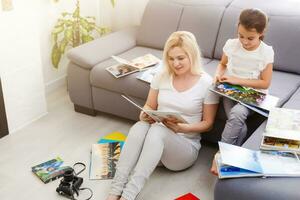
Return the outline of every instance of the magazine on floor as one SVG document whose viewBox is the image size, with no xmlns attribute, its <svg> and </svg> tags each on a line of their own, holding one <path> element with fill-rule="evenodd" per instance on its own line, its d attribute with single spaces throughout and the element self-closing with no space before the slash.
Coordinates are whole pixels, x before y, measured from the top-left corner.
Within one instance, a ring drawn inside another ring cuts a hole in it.
<svg viewBox="0 0 300 200">
<path fill-rule="evenodd" d="M 145 54 L 145 55 L 138 57 L 130 61 L 127 60 L 117 56 L 111 56 L 112 58 L 118 62 L 119 63 L 106 68 L 107 71 L 112 74 L 115 78 L 119 78 L 136 72 L 144 70 L 159 63 L 160 61 L 160 59 L 151 54 Z"/>
<path fill-rule="evenodd" d="M 108 143 L 93 144 L 92 147 L 90 163 L 90 179 L 111 179 L 114 177 L 116 170 L 116 165 L 119 159 L 121 150 L 121 146 L 120 142 L 112 142 Z"/>
<path fill-rule="evenodd" d="M 63 165 L 63 161 L 60 157 L 56 157 L 56 158 L 46 161 L 40 164 L 36 165 L 32 167 L 32 172 L 41 180 L 45 183 L 55 180 L 63 176 L 64 172 L 72 168 L 68 166 L 61 166 Z"/>
<path fill-rule="evenodd" d="M 273 108 L 270 112 L 265 130 L 261 143 L 261 149 L 285 150 L 286 151 L 294 151 L 300 154 L 300 110 L 291 109 L 283 108 Z"/>
<path fill-rule="evenodd" d="M 216 156 L 216 160 L 219 178 L 226 178 L 249 177 L 259 176 L 272 177 L 300 177 L 300 162 L 299 158 L 297 154 L 293 152 L 280 151 L 276 151 L 266 150 L 256 151 L 233 145 L 221 142 L 219 142 L 220 153 Z"/>
<path fill-rule="evenodd" d="M 102 143 L 109 143 L 120 142 L 121 148 L 124 146 L 125 141 L 127 137 L 126 135 L 118 131 L 114 131 L 114 132 L 107 134 L 103 137 L 100 139 L 99 139 L 97 143 L 101 144 Z"/>
<path fill-rule="evenodd" d="M 240 103 L 250 109 L 266 117 L 268 117 L 270 109 L 276 107 L 279 100 L 279 98 L 248 87 L 241 86 L 237 85 L 233 85 L 228 83 L 217 83 L 211 87 L 210 90 L 221 95 L 231 99 Z"/>
<path fill-rule="evenodd" d="M 121 95 L 121 96 L 137 108 L 149 115 L 151 118 L 157 122 L 161 122 L 166 119 L 172 120 L 175 123 L 189 123 L 179 114 L 181 113 L 175 112 L 164 111 L 152 110 L 147 110 L 145 109 L 129 97 L 126 95 Z"/>
</svg>

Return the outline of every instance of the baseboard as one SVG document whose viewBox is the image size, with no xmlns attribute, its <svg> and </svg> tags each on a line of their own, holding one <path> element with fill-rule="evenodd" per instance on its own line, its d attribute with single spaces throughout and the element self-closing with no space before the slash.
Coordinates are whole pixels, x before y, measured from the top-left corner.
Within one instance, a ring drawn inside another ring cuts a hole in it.
<svg viewBox="0 0 300 200">
<path fill-rule="evenodd" d="M 46 96 L 50 93 L 56 90 L 61 87 L 66 87 L 67 83 L 67 78 L 66 80 L 67 76 L 65 75 L 61 77 L 60 77 L 45 84 L 45 90 Z"/>
</svg>

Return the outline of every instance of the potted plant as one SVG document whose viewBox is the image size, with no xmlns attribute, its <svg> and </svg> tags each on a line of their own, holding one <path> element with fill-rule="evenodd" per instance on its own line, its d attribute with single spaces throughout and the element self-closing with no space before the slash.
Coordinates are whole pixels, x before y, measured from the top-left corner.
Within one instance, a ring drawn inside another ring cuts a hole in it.
<svg viewBox="0 0 300 200">
<path fill-rule="evenodd" d="M 51 57 L 52 65 L 56 68 L 58 68 L 61 59 L 63 54 L 64 54 L 67 47 L 75 47 L 87 42 L 94 40 L 95 35 L 101 36 L 111 31 L 108 27 L 100 27 L 96 25 L 95 21 L 95 17 L 85 17 L 81 16 L 80 11 L 80 1 L 76 0 L 76 7 L 73 13 L 63 12 L 57 22 L 52 32 L 52 36 L 54 43 L 52 48 Z M 109 0 L 114 8 L 115 0 Z M 59 0 L 55 0 L 56 3 Z"/>
</svg>

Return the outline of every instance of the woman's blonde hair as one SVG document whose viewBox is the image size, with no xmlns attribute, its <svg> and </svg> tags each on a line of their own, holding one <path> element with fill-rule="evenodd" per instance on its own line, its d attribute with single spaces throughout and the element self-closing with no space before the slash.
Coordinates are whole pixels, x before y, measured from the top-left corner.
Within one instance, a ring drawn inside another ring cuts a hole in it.
<svg viewBox="0 0 300 200">
<path fill-rule="evenodd" d="M 176 31 L 178 32 L 173 32 L 169 37 L 165 44 L 164 48 L 163 57 L 163 63 L 166 68 L 165 68 L 169 75 L 173 75 L 175 73 L 169 65 L 168 58 L 168 53 L 172 48 L 176 47 L 180 47 L 187 55 L 190 61 L 191 65 L 191 73 L 195 75 L 199 75 L 202 73 L 201 54 L 195 37 L 191 32 L 185 31 Z"/>
</svg>

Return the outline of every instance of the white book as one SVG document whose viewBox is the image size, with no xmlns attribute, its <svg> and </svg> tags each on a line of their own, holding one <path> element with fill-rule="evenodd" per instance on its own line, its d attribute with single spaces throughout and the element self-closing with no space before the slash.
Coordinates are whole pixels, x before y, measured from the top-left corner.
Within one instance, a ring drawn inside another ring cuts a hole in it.
<svg viewBox="0 0 300 200">
<path fill-rule="evenodd" d="M 166 119 L 171 119 L 175 122 L 180 123 L 188 123 L 181 115 L 180 113 L 176 112 L 163 111 L 151 110 L 147 110 L 145 109 L 133 100 L 127 96 L 125 95 L 121 95 L 121 96 L 137 108 L 149 115 L 151 118 L 157 122 L 161 122 Z"/>
</svg>

